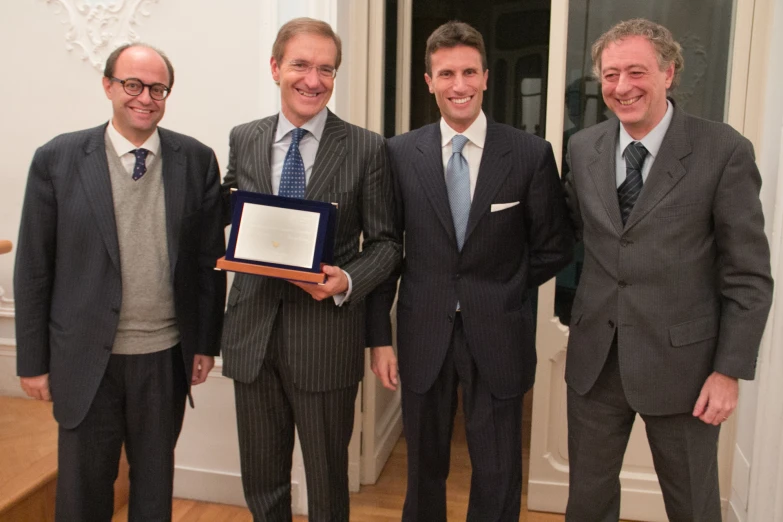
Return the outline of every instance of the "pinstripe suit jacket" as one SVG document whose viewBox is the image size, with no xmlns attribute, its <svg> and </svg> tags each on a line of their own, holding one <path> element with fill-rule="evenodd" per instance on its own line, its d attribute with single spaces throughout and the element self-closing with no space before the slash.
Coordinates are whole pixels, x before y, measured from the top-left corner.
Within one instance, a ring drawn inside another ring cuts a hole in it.
<svg viewBox="0 0 783 522">
<path fill-rule="evenodd" d="M 621 374 L 628 403 L 639 412 L 658 416 L 690 412 L 708 375 L 714 371 L 738 378 L 754 379 L 757 351 L 770 306 L 772 291 L 768 246 L 759 196 L 761 181 L 750 142 L 727 125 L 692 117 L 676 106 L 673 119 L 638 200 L 624 227 L 621 220 L 616 187 L 615 154 L 620 122 L 614 118 L 573 135 L 569 145 L 570 172 L 565 180 L 571 214 L 585 245 L 584 266 L 573 307 L 567 355 L 566 380 L 581 395 L 590 390 L 602 369 L 616 331 Z"/>
<path fill-rule="evenodd" d="M 241 382 L 251 383 L 257 377 L 263 361 L 272 328 L 278 313 L 282 313 L 282 326 L 287 348 L 287 356 L 296 386 L 309 391 L 325 391 L 354 385 L 362 378 L 364 357 L 365 297 L 377 284 L 386 279 L 399 262 L 401 247 L 393 226 L 392 194 L 383 137 L 345 122 L 329 111 L 305 195 L 307 199 L 337 203 L 337 221 L 335 243 L 335 264 L 350 274 L 353 286 L 350 300 L 338 308 L 331 298 L 318 302 L 299 288 L 283 280 L 245 274 L 236 274 L 229 296 L 222 342 L 225 375 Z M 223 185 L 226 220 L 228 224 L 228 195 L 231 188 L 271 194 L 271 152 L 278 119 L 276 115 L 235 127 L 231 132 L 229 165 Z M 360 251 L 360 234 L 364 235 Z"/>
<path fill-rule="evenodd" d="M 30 168 L 21 221 L 14 278 L 18 375 L 33 376 L 49 373 L 56 420 L 66 429 L 75 428 L 86 415 L 106 369 L 116 333 L 122 297 L 120 257 L 105 142 L 106 124 L 92 129 L 61 135 L 37 150 Z M 221 312 L 225 296 L 225 276 L 212 270 L 225 248 L 220 212 L 219 173 L 214 151 L 192 138 L 160 128 L 166 218 L 166 230 L 176 314 L 187 376 L 191 375 L 194 354 L 218 355 L 222 318 Z"/>
<path fill-rule="evenodd" d="M 509 126 L 489 121 L 462 253 L 458 250 L 445 182 L 439 122 L 388 140 L 388 148 L 394 183 L 398 228 L 405 233 L 405 254 L 400 283 L 397 316 L 398 357 L 402 384 L 417 393 L 426 393 L 438 376 L 449 347 L 458 300 L 468 345 L 481 374 L 497 398 L 520 396 L 533 385 L 536 362 L 533 318 L 530 303 L 525 300 L 527 288 L 541 284 L 556 274 L 571 259 L 573 243 L 564 198 L 551 146 L 545 141 Z M 391 280 L 378 289 L 371 301 L 369 340 L 372 346 L 390 344 L 389 312 L 397 282 Z M 516 206 L 492 212 L 492 204 L 517 202 Z"/>
</svg>

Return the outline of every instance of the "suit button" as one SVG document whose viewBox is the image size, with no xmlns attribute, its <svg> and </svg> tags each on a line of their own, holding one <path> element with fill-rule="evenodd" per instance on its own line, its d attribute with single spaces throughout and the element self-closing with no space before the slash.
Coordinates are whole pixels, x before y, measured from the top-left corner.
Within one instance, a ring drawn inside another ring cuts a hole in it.
<svg viewBox="0 0 783 522">
<path fill-rule="evenodd" d="M 455 275 L 454 278 L 455 280 L 459 280 L 461 277 L 461 276 L 459 273 Z"/>
<path fill-rule="evenodd" d="M 112 350 L 112 346 L 107 346 L 109 345 L 105 346 L 104 345 L 104 349 L 107 351 L 111 351 Z"/>
<path fill-rule="evenodd" d="M 611 320 L 609 320 L 608 323 L 607 323 L 610 328 L 614 328 L 615 327 L 615 323 Z"/>
<path fill-rule="evenodd" d="M 618 286 L 621 288 L 626 288 L 624 287 L 628 286 L 626 282 L 622 280 L 621 279 L 618 283 Z"/>
<path fill-rule="evenodd" d="M 119 307 L 114 307 L 113 306 L 112 311 L 114 314 L 119 314 L 120 310 Z"/>
<path fill-rule="evenodd" d="M 623 247 L 624 247 L 628 246 L 631 242 L 625 239 L 621 239 L 620 241 L 620 245 Z"/>
<path fill-rule="evenodd" d="M 448 321 L 449 323 L 453 323 L 454 319 L 455 318 L 451 315 L 448 316 Z"/>
</svg>

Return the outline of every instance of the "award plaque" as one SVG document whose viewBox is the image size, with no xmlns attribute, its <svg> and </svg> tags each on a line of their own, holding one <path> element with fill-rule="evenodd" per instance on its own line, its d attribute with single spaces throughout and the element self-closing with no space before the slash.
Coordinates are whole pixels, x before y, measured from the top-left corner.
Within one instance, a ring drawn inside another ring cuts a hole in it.
<svg viewBox="0 0 783 522">
<path fill-rule="evenodd" d="M 333 264 L 336 207 L 329 203 L 236 190 L 231 193 L 232 225 L 226 255 L 217 261 L 217 269 L 313 283 L 324 283 L 326 277 L 321 270 L 322 264 Z"/>
</svg>

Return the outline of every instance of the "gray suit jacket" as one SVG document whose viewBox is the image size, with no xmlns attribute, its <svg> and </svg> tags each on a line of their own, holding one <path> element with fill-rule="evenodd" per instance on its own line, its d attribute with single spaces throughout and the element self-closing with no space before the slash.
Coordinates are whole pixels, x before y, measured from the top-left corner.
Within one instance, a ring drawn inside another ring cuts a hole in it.
<svg viewBox="0 0 783 522">
<path fill-rule="evenodd" d="M 437 378 L 450 345 L 456 305 L 459 300 L 465 335 L 479 371 L 497 397 L 504 398 L 519 396 L 532 386 L 536 368 L 535 325 L 527 290 L 550 279 L 571 260 L 573 243 L 565 202 L 551 146 L 545 141 L 509 126 L 488 121 L 487 133 L 462 252 L 458 250 L 445 182 L 439 122 L 388 140 L 395 190 L 398 228 L 405 233 L 405 259 L 402 269 L 397 312 L 399 364 L 402 384 L 417 393 L 425 393 Z M 382 285 L 371 297 L 369 340 L 372 347 L 390 344 L 389 310 L 396 290 L 396 278 Z M 507 208 L 493 211 L 492 204 L 513 204 Z"/>
<path fill-rule="evenodd" d="M 19 376 L 34 376 L 49 373 L 56 420 L 67 430 L 78 425 L 88 411 L 107 366 L 116 333 L 122 297 L 120 258 L 108 164 L 105 152 L 105 125 L 59 136 L 37 150 L 30 168 L 21 221 L 14 278 L 16 305 L 17 365 Z M 212 270 L 225 248 L 221 219 L 219 173 L 214 151 L 192 138 L 160 128 L 166 215 L 167 240 L 176 312 L 186 375 L 191 375 L 194 354 L 218 355 L 222 318 L 221 311 L 225 296 L 225 276 Z"/>
<path fill-rule="evenodd" d="M 222 342 L 225 375 L 241 382 L 252 383 L 261 368 L 272 328 L 282 303 L 284 308 L 281 324 L 286 341 L 288 362 L 293 370 L 293 378 L 296 385 L 308 391 L 324 391 L 346 387 L 357 383 L 363 377 L 365 310 L 365 297 L 377 284 L 386 279 L 399 262 L 402 247 L 394 231 L 392 194 L 384 141 L 379 135 L 347 123 L 329 112 L 305 196 L 309 199 L 338 204 L 334 264 L 350 274 L 353 287 L 349 301 L 338 308 L 332 299 L 317 301 L 301 289 L 286 281 L 248 274 L 236 274 L 229 296 Z M 235 127 L 231 132 L 229 164 L 223 186 L 225 218 L 228 225 L 228 195 L 231 188 L 271 194 L 271 151 L 278 119 L 276 115 Z"/>
<path fill-rule="evenodd" d="M 601 371 L 616 332 L 619 362 L 625 392 L 630 405 L 642 414 L 667 415 L 691 411 L 707 376 L 714 371 L 738 378 L 753 379 L 758 348 L 770 306 L 773 286 L 769 262 L 770 255 L 759 196 L 761 181 L 750 142 L 727 125 L 692 117 L 675 106 L 673 119 L 638 200 L 625 226 L 621 222 L 615 178 L 615 154 L 620 122 L 614 118 L 573 135 L 569 145 L 570 172 L 565 183 L 572 218 L 585 245 L 584 266 L 573 307 L 566 366 L 566 382 L 581 395 L 590 390 Z"/>
</svg>

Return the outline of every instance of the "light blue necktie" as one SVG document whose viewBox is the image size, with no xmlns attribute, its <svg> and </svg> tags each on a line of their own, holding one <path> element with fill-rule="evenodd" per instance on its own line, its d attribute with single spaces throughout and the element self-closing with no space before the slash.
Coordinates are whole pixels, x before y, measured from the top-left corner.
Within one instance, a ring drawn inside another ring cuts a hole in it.
<svg viewBox="0 0 783 522">
<path fill-rule="evenodd" d="M 469 165 L 462 153 L 463 146 L 469 141 L 464 135 L 455 135 L 452 140 L 452 155 L 448 162 L 446 170 L 446 184 L 449 198 L 449 202 L 454 224 L 458 247 L 461 252 L 464 243 L 471 203 Z"/>
<path fill-rule="evenodd" d="M 299 144 L 307 130 L 300 128 L 295 128 L 291 133 L 291 142 L 283 164 L 278 194 L 280 196 L 296 198 L 304 198 L 306 181 L 304 164 L 299 149 Z"/>
<path fill-rule="evenodd" d="M 132 150 L 135 156 L 135 163 L 132 178 L 134 181 L 138 181 L 146 172 L 146 158 L 149 153 L 148 149 L 141 148 Z"/>
</svg>

